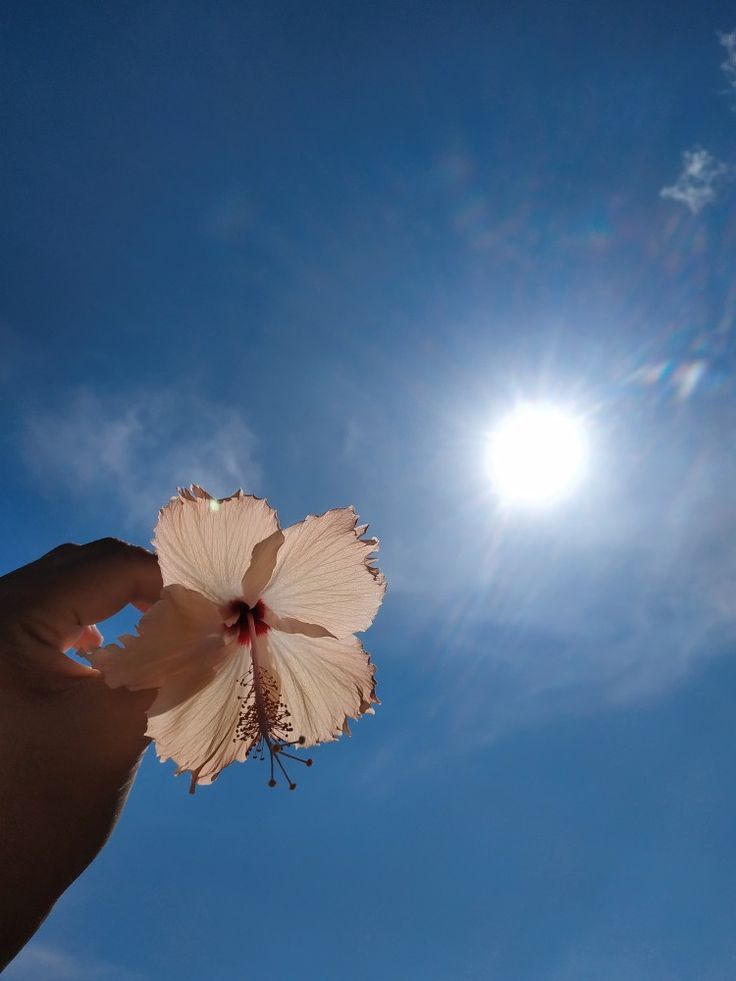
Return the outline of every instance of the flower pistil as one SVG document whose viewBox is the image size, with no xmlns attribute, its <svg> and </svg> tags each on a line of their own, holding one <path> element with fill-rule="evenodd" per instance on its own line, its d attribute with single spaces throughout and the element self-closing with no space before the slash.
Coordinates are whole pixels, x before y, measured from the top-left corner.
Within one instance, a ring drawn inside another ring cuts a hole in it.
<svg viewBox="0 0 736 981">
<path fill-rule="evenodd" d="M 233 741 L 241 740 L 249 746 L 245 756 L 263 760 L 268 751 L 270 766 L 269 787 L 276 787 L 274 764 L 278 766 L 292 791 L 297 786 L 289 776 L 280 757 L 284 756 L 311 768 L 312 758 L 303 759 L 288 752 L 287 748 L 304 745 L 306 738 L 302 735 L 294 739 L 290 712 L 282 699 L 277 678 L 261 661 L 258 638 L 268 630 L 268 626 L 262 619 L 265 608 L 261 600 L 252 608 L 242 601 L 233 601 L 230 607 L 232 613 L 239 617 L 229 629 L 238 629 L 238 643 L 250 645 L 251 660 L 248 673 L 238 681 L 244 692 L 237 697 L 242 702 Z"/>
</svg>

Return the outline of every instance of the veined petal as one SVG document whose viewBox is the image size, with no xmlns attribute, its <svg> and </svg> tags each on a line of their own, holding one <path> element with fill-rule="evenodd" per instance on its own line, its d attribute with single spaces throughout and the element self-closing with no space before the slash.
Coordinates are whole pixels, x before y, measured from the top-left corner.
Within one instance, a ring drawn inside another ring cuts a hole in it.
<svg viewBox="0 0 736 981">
<path fill-rule="evenodd" d="M 254 740 L 240 739 L 237 733 L 239 721 L 246 706 L 245 701 L 253 698 L 252 689 L 243 686 L 251 665 L 249 649 L 233 643 L 230 648 L 228 657 L 207 686 L 182 700 L 184 678 L 174 679 L 162 687 L 156 700 L 148 711 L 149 719 L 147 733 L 155 741 L 157 754 L 162 761 L 172 758 L 178 766 L 177 773 L 192 771 L 191 793 L 197 783 L 209 784 L 216 778 L 221 770 L 232 762 L 245 760 Z"/>
<path fill-rule="evenodd" d="M 164 585 L 179 584 L 196 591 L 218 604 L 224 604 L 240 596 L 242 580 L 249 567 L 255 546 L 279 529 L 276 513 L 265 500 L 238 493 L 229 498 L 218 501 L 195 485 L 190 490 L 182 491 L 161 510 L 155 531 L 153 543 L 156 549 Z"/>
<path fill-rule="evenodd" d="M 255 606 L 274 571 L 278 553 L 284 541 L 284 533 L 279 529 L 255 546 L 252 553 L 250 564 L 241 584 L 242 599 L 250 606 Z"/>
<path fill-rule="evenodd" d="M 369 557 L 377 550 L 378 540 L 361 538 L 366 526 L 356 527 L 357 517 L 353 508 L 331 510 L 320 516 L 311 516 L 284 531 L 284 541 L 278 553 L 273 575 L 262 595 L 263 600 L 278 616 L 321 626 L 336 637 L 347 637 L 370 626 L 385 593 L 385 580 Z"/>
<path fill-rule="evenodd" d="M 319 624 L 313 624 L 287 617 L 280 617 L 273 611 L 264 605 L 263 621 L 270 627 L 279 631 L 291 634 L 302 634 L 312 637 L 318 637 L 333 636 L 331 633 Z"/>
<path fill-rule="evenodd" d="M 293 737 L 297 739 L 304 736 L 305 746 L 337 739 L 345 731 L 347 718 L 356 719 L 370 711 L 375 699 L 374 666 L 357 638 L 313 637 L 270 630 L 261 643 L 265 665 L 277 681 L 282 702 L 289 711 Z"/>
<path fill-rule="evenodd" d="M 221 613 L 213 603 L 198 593 L 179 585 L 164 587 L 161 599 L 146 612 L 137 626 L 138 634 L 121 636 L 119 643 L 100 648 L 88 655 L 91 664 L 102 672 L 106 682 L 111 688 L 124 687 L 134 690 L 160 687 L 170 677 L 195 671 L 200 676 L 204 671 L 210 675 L 225 655 L 226 640 L 224 634 Z"/>
</svg>

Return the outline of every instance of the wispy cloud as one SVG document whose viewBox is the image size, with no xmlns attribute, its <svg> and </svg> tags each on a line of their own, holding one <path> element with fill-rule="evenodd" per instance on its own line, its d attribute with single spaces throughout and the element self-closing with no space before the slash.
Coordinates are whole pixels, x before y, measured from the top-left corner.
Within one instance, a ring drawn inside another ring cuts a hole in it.
<svg viewBox="0 0 736 981">
<path fill-rule="evenodd" d="M 719 41 L 726 51 L 726 58 L 721 64 L 721 68 L 728 82 L 731 94 L 736 96 L 736 29 L 728 33 L 719 33 Z M 732 108 L 736 109 L 736 101 Z"/>
<path fill-rule="evenodd" d="M 176 486 L 199 482 L 214 493 L 224 495 L 239 487 L 255 489 L 261 476 L 255 458 L 255 436 L 237 410 L 204 399 L 172 392 L 142 393 L 129 397 L 99 395 L 87 389 L 79 389 L 62 406 L 30 412 L 25 421 L 22 452 L 29 468 L 37 477 L 78 497 L 102 495 L 121 506 L 126 520 L 133 525 L 140 521 L 150 523 L 152 514 L 175 492 Z"/>
<path fill-rule="evenodd" d="M 625 378 L 625 383 L 647 387 L 664 386 L 666 390 L 671 391 L 676 401 L 681 402 L 687 401 L 697 390 L 708 369 L 708 363 L 706 359 L 699 358 L 677 362 L 673 359 L 665 361 L 645 364 Z"/>
<path fill-rule="evenodd" d="M 128 969 L 92 958 L 84 958 L 71 954 L 56 946 L 35 942 L 25 948 L 5 971 L 7 981 L 86 981 L 143 981 L 143 976 Z"/>
<path fill-rule="evenodd" d="M 675 183 L 661 189 L 660 196 L 684 203 L 695 215 L 707 205 L 715 201 L 719 190 L 731 174 L 732 168 L 716 158 L 706 149 L 695 145 L 692 149 L 684 151 L 682 157 L 682 169 Z"/>
</svg>

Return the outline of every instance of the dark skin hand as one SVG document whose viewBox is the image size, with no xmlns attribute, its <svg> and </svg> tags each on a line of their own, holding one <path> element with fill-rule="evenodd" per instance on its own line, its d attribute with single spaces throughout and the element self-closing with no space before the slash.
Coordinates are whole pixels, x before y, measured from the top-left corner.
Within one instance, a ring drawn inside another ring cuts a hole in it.
<svg viewBox="0 0 736 981">
<path fill-rule="evenodd" d="M 99 643 L 99 634 L 88 626 L 111 616 L 130 603 L 144 609 L 159 598 L 162 586 L 158 564 L 154 555 L 112 538 L 81 546 L 64 544 L 35 562 L 0 578 L 0 970 L 13 958 L 39 927 L 59 897 L 93 860 L 107 840 L 122 809 L 145 747 L 146 711 L 156 694 L 152 691 L 110 690 L 97 671 L 73 661 L 62 653 L 73 646 L 83 650 Z"/>
</svg>

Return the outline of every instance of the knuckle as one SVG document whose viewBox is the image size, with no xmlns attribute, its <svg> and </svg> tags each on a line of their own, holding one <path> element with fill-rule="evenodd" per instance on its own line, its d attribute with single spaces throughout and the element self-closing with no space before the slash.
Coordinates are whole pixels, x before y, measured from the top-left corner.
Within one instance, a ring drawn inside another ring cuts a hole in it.
<svg viewBox="0 0 736 981">
<path fill-rule="evenodd" d="M 155 556 L 150 552 L 140 546 L 131 544 L 117 538 L 109 536 L 90 543 L 86 547 L 94 556 L 108 558 L 122 562 L 139 563 L 143 562 L 150 563 L 155 561 Z"/>
<path fill-rule="evenodd" d="M 78 552 L 81 547 L 79 544 L 71 542 L 67 542 L 59 545 L 43 555 L 42 558 L 46 559 L 55 558 L 66 558 Z"/>
<path fill-rule="evenodd" d="M 101 552 L 119 553 L 128 549 L 129 547 L 126 543 L 119 539 L 111 536 L 106 536 L 89 543 L 88 548 Z"/>
<path fill-rule="evenodd" d="M 89 543 L 85 548 L 90 558 L 123 562 L 129 561 L 135 557 L 139 551 L 136 547 L 131 545 L 120 539 L 111 536 L 107 536 Z"/>
</svg>

